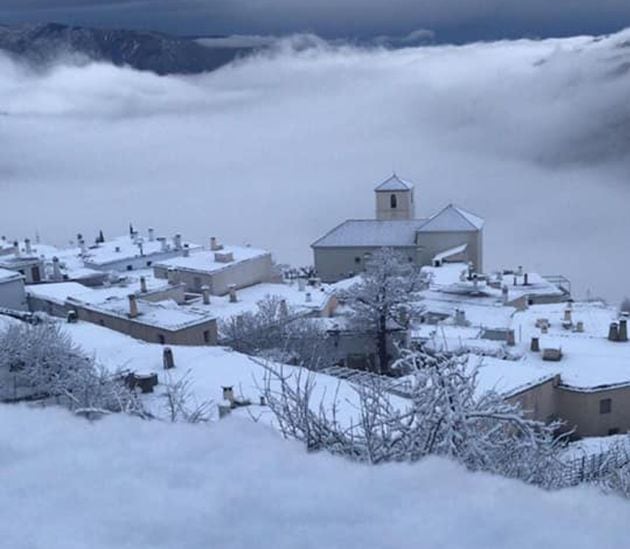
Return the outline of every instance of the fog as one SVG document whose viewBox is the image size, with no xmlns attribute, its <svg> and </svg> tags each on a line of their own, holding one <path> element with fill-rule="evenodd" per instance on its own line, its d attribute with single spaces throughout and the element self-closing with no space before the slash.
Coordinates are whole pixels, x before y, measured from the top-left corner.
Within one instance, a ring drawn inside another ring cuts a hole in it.
<svg viewBox="0 0 630 549">
<path fill-rule="evenodd" d="M 524 266 L 548 274 L 563 273 L 572 279 L 578 297 L 602 295 L 614 301 L 630 291 L 628 245 L 630 197 L 630 46 L 630 31 L 601 40 L 585 37 L 565 40 L 525 41 L 386 50 L 331 46 L 312 37 L 284 41 L 273 51 L 198 77 L 163 77 L 110 66 L 66 60 L 50 71 L 35 74 L 0 57 L 0 233 L 13 237 L 33 236 L 37 230 L 43 239 L 63 244 L 79 231 L 92 239 L 102 227 L 106 236 L 123 233 L 130 221 L 143 231 L 150 225 L 163 235 L 180 231 L 188 238 L 204 242 L 213 234 L 225 241 L 269 247 L 280 261 L 310 263 L 310 243 L 344 219 L 373 216 L 373 187 L 393 171 L 415 183 L 418 214 L 424 217 L 452 201 L 486 218 L 485 259 L 487 268 Z"/>
</svg>

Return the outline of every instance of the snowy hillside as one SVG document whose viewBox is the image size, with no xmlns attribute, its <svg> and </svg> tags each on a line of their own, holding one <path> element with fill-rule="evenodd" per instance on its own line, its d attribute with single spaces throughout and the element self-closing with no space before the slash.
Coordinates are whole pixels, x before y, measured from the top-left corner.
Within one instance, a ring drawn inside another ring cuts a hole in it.
<svg viewBox="0 0 630 549">
<path fill-rule="evenodd" d="M 48 549 L 157 548 L 330 548 L 423 547 L 458 548 L 627 547 L 628 502 L 583 488 L 551 493 L 484 474 L 470 474 L 446 460 L 429 459 L 417 465 L 361 466 L 325 455 L 305 454 L 301 446 L 281 440 L 271 429 L 235 417 L 207 427 L 142 421 L 126 417 L 112 417 L 93 424 L 74 418 L 62 410 L 39 411 L 5 406 L 0 409 L 0 466 L 3 488 L 0 493 L 2 547 L 17 549 L 43 547 Z"/>
</svg>

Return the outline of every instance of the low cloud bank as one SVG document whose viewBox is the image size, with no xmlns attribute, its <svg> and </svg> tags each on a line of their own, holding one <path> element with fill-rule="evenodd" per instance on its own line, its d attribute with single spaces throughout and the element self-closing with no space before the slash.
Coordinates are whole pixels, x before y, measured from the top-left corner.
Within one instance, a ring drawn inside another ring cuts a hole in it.
<svg viewBox="0 0 630 549">
<path fill-rule="evenodd" d="M 77 232 L 123 232 L 128 222 L 170 233 L 180 229 L 187 237 L 204 241 L 211 233 L 236 243 L 248 242 L 273 249 L 281 261 L 310 262 L 309 243 L 346 218 L 372 216 L 372 187 L 394 170 L 417 184 L 418 214 L 425 216 L 452 201 L 486 217 L 486 263 L 488 267 L 521 265 L 547 273 L 564 273 L 572 278 L 579 296 L 602 294 L 614 300 L 630 292 L 627 255 L 630 154 L 630 31 L 601 39 L 587 37 L 559 40 L 502 42 L 454 46 L 411 47 L 399 50 L 332 45 L 310 36 L 283 40 L 271 50 L 206 75 L 191 77 L 161 77 L 100 64 L 62 63 L 46 73 L 33 73 L 0 57 L 0 191 L 3 205 L 2 234 L 21 236 L 39 231 L 43 237 L 62 243 Z"/>
</svg>

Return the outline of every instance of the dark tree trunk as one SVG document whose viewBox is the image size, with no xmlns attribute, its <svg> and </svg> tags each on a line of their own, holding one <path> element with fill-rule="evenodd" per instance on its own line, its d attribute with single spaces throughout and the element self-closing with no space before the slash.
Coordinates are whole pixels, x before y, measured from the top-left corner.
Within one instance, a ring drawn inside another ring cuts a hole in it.
<svg viewBox="0 0 630 549">
<path fill-rule="evenodd" d="M 383 374 L 387 373 L 388 369 L 387 335 L 387 319 L 385 315 L 379 317 L 377 336 L 377 350 L 379 366 L 379 373 Z"/>
</svg>

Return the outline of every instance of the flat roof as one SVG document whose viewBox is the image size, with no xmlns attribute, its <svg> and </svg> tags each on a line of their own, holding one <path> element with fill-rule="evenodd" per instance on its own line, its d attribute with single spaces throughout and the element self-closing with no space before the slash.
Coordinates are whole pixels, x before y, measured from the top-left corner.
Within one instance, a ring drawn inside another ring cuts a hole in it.
<svg viewBox="0 0 630 549">
<path fill-rule="evenodd" d="M 264 250 L 250 247 L 232 246 L 230 245 L 216 251 L 206 250 L 198 250 L 191 252 L 188 257 L 180 256 L 157 262 L 152 266 L 164 268 L 175 268 L 179 270 L 203 273 L 211 273 L 230 268 L 238 263 L 252 259 L 265 256 L 271 256 L 271 252 Z M 227 262 L 215 261 L 215 253 L 224 254 L 232 253 L 233 261 Z"/>
</svg>

